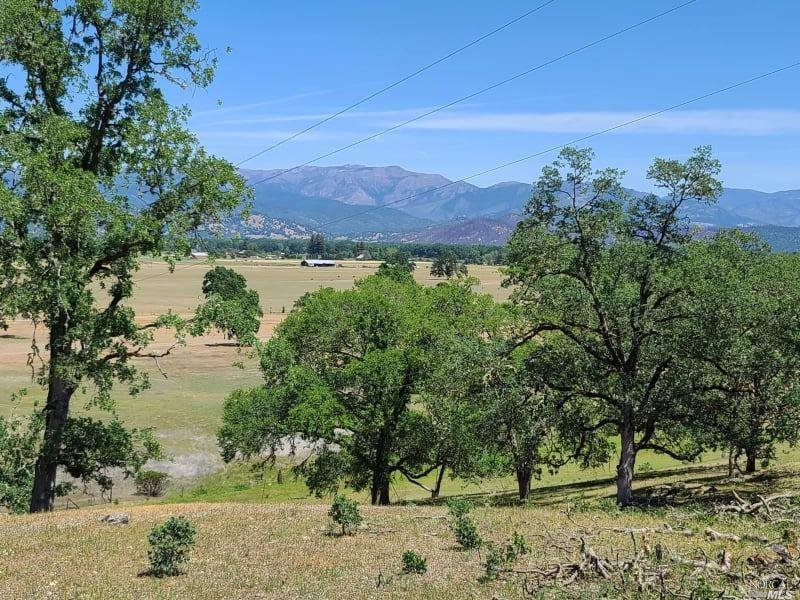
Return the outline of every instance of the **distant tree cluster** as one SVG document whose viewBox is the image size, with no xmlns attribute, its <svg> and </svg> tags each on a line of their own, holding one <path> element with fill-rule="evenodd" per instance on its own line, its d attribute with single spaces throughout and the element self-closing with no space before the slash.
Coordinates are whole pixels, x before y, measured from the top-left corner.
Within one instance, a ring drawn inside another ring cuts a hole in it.
<svg viewBox="0 0 800 600">
<path fill-rule="evenodd" d="M 450 278 L 460 276 L 466 276 L 468 273 L 468 269 L 465 263 L 461 261 L 456 253 L 450 250 L 446 250 L 439 254 L 434 260 L 430 269 L 430 274 L 434 277 L 439 277 Z"/>
<path fill-rule="evenodd" d="M 314 234 L 312 238 L 296 239 L 245 238 L 241 237 L 225 238 L 211 238 L 204 240 L 204 245 L 213 256 L 259 256 L 274 255 L 295 259 L 307 256 L 341 260 L 361 257 L 374 260 L 385 261 L 398 251 L 420 260 L 434 260 L 444 252 L 453 252 L 462 263 L 475 264 L 502 265 L 505 261 L 506 249 L 500 246 L 447 244 L 437 243 L 396 243 L 327 239 L 321 234 Z M 324 244 L 319 245 L 320 238 Z"/>
<path fill-rule="evenodd" d="M 685 161 L 655 159 L 647 174 L 658 193 L 632 196 L 622 187 L 620 170 L 594 170 L 591 150 L 564 149 L 556 163 L 544 169 L 508 249 L 505 284 L 512 290 L 509 301 L 501 304 L 475 292 L 457 254 L 440 251 L 431 274 L 450 280 L 424 289 L 410 277 L 414 265 L 404 252 L 393 252 L 377 272 L 346 292 L 324 289 L 305 295 L 268 343 L 259 347 L 266 385 L 234 394 L 226 400 L 220 439 L 224 457 L 275 455 L 283 445 L 311 444 L 316 452 L 296 469 L 315 493 L 333 492 L 344 486 L 370 490 L 373 504 L 388 504 L 391 479 L 400 476 L 438 496 L 445 474 L 469 480 L 506 474 L 515 475 L 520 498 L 527 498 L 534 480 L 571 462 L 583 467 L 598 466 L 617 454 L 617 503 L 632 505 L 637 456 L 645 449 L 690 462 L 709 450 L 728 450 L 732 468 L 750 472 L 775 457 L 776 443 L 796 440 L 800 427 L 800 256 L 773 253 L 755 238 L 740 232 L 723 232 L 711 238 L 697 239 L 681 215 L 686 203 L 712 204 L 720 193 L 719 163 L 704 146 Z"/>
<path fill-rule="evenodd" d="M 321 234 L 312 234 L 308 242 L 308 246 L 307 253 L 310 258 L 323 258 L 325 255 L 325 237 Z"/>
</svg>

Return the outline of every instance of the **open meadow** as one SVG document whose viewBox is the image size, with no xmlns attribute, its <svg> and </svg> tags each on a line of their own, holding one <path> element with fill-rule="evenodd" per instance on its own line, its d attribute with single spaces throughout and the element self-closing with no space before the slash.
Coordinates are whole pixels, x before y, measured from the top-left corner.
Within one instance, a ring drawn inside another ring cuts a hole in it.
<svg viewBox="0 0 800 600">
<path fill-rule="evenodd" d="M 196 499 L 260 501 L 270 499 L 310 498 L 303 482 L 264 491 L 261 474 L 248 468 L 223 469 L 216 438 L 224 398 L 235 389 L 256 386 L 261 378 L 256 359 L 230 346 L 221 334 L 188 339 L 186 344 L 160 360 L 161 373 L 151 359 L 140 359 L 136 364 L 150 375 L 151 387 L 133 398 L 122 384 L 115 387 L 116 412 L 130 427 L 153 427 L 166 452 L 166 460 L 152 466 L 170 473 L 173 481 L 170 492 L 175 498 L 187 494 Z M 305 293 L 322 287 L 349 288 L 355 280 L 375 272 L 379 263 L 372 261 L 340 261 L 336 268 L 306 268 L 291 260 L 220 260 L 214 263 L 230 267 L 247 277 L 248 285 L 259 293 L 264 313 L 258 337 L 267 340 L 296 300 Z M 210 265 L 203 261 L 179 263 L 172 274 L 164 263 L 145 263 L 137 277 L 138 285 L 133 304 L 140 322 L 145 323 L 169 310 L 188 316 L 201 301 L 201 282 Z M 33 330 L 27 322 L 15 321 L 0 338 L 0 415 L 27 413 L 34 403 L 42 403 L 45 393 L 31 378 L 31 368 L 27 364 Z M 613 478 L 615 459 L 600 467 L 585 470 L 571 463 L 553 475 L 543 474 L 542 484 L 551 486 Z M 514 488 L 513 477 L 479 482 L 444 481 L 443 494 L 494 493 Z M 472 264 L 469 273 L 481 282 L 476 288 L 498 300 L 504 300 L 510 291 L 501 286 L 502 276 L 497 267 Z M 643 451 L 637 469 L 643 472 L 678 468 L 683 464 L 665 455 Z M 393 491 L 400 500 L 417 500 L 427 496 L 423 490 L 398 477 Z M 429 263 L 419 263 L 414 276 L 423 285 L 434 285 L 441 280 L 429 276 Z M 707 453 L 696 463 L 704 467 L 724 465 L 727 457 L 720 453 Z M 787 464 L 799 457 L 793 447 L 779 450 L 778 463 Z M 75 403 L 81 413 L 105 414 L 86 406 L 89 397 L 83 393 Z M 130 497 L 133 491 L 130 482 L 121 481 L 114 494 L 120 498 Z M 167 337 L 157 337 L 154 348 L 167 348 Z M 72 499 L 83 503 L 96 500 L 78 495 Z M 18 400 L 11 398 L 23 388 L 27 393 Z M 41 344 L 45 334 L 36 332 Z M 433 474 L 422 481 L 432 482 Z"/>
<path fill-rule="evenodd" d="M 168 471 L 180 486 L 222 467 L 215 436 L 219 426 L 223 399 L 234 389 L 252 387 L 260 380 L 257 362 L 228 345 L 221 334 L 189 339 L 185 345 L 159 361 L 166 379 L 151 359 L 140 359 L 136 364 L 150 375 L 151 388 L 132 398 L 123 385 L 116 386 L 117 413 L 128 424 L 135 427 L 154 427 L 170 459 L 156 467 Z M 322 287 L 349 288 L 355 280 L 375 272 L 379 263 L 372 261 L 340 261 L 335 268 L 307 268 L 292 260 L 219 260 L 215 264 L 231 267 L 245 276 L 250 287 L 259 293 L 264 314 L 259 332 L 260 339 L 267 339 L 297 299 L 305 293 Z M 165 263 L 145 263 L 136 278 L 138 282 L 133 304 L 139 322 L 146 323 L 169 310 L 188 316 L 202 300 L 201 285 L 204 274 L 212 267 L 205 261 L 180 262 L 171 274 Z M 0 415 L 7 415 L 13 410 L 20 414 L 27 413 L 34 402 L 42 403 L 44 392 L 32 379 L 28 360 L 33 332 L 29 322 L 15 321 L 0 337 Z M 499 300 L 506 297 L 508 291 L 501 287 L 501 274 L 495 266 L 470 266 L 470 274 L 481 280 L 478 289 Z M 429 276 L 429 263 L 420 263 L 415 273 L 417 280 L 426 285 L 435 285 L 438 280 Z M 11 397 L 23 388 L 28 392 L 19 402 L 12 402 Z M 160 336 L 153 348 L 166 348 L 168 344 L 166 336 Z M 85 406 L 88 397 L 84 393 L 73 402 L 76 407 Z M 40 329 L 36 334 L 41 345 L 47 334 Z"/>
</svg>

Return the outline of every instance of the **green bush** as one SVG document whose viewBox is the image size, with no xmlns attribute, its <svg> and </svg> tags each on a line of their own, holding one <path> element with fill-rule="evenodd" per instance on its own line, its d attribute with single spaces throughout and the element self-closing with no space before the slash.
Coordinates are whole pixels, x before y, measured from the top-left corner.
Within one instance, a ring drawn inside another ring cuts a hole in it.
<svg viewBox="0 0 800 600">
<path fill-rule="evenodd" d="M 408 574 L 425 574 L 427 571 L 427 562 L 425 558 L 419 554 L 410 550 L 406 550 L 402 556 L 402 572 Z"/>
<path fill-rule="evenodd" d="M 506 557 L 500 548 L 493 544 L 490 544 L 488 549 L 484 563 L 484 575 L 482 578 L 483 581 L 491 581 L 497 579 L 501 573 L 505 570 L 507 564 Z"/>
<path fill-rule="evenodd" d="M 163 494 L 169 481 L 169 475 L 164 472 L 152 470 L 146 470 L 138 473 L 135 478 L 136 494 L 152 497 L 157 497 Z"/>
<path fill-rule="evenodd" d="M 360 524 L 362 523 L 363 519 L 359 511 L 357 502 L 346 497 L 346 496 L 337 494 L 331 507 L 328 514 L 332 521 L 341 527 L 341 535 L 353 535 Z"/>
<path fill-rule="evenodd" d="M 523 536 L 517 532 L 514 532 L 511 541 L 501 548 L 493 544 L 487 544 L 488 550 L 484 564 L 484 573 L 483 580 L 488 581 L 497 579 L 501 573 L 513 567 L 519 556 L 530 553 L 530 548 Z"/>
<path fill-rule="evenodd" d="M 516 560 L 519 556 L 530 553 L 530 547 L 527 543 L 523 535 L 515 531 L 512 537 L 511 543 L 506 546 L 506 552 L 507 556 Z"/>
<path fill-rule="evenodd" d="M 472 503 L 468 500 L 464 498 L 452 498 L 447 501 L 448 511 L 451 517 L 455 519 L 465 516 L 468 513 L 473 509 Z"/>
<path fill-rule="evenodd" d="M 465 549 L 473 549 L 478 548 L 484 543 L 477 530 L 475 522 L 468 516 L 460 516 L 455 519 L 451 526 L 457 542 Z"/>
<path fill-rule="evenodd" d="M 152 529 L 148 537 L 150 548 L 148 555 L 151 566 L 150 573 L 156 577 L 173 576 L 179 574 L 179 567 L 188 562 L 189 552 L 195 543 L 196 531 L 192 524 L 183 516 L 171 517 L 163 524 L 156 526 Z"/>
</svg>

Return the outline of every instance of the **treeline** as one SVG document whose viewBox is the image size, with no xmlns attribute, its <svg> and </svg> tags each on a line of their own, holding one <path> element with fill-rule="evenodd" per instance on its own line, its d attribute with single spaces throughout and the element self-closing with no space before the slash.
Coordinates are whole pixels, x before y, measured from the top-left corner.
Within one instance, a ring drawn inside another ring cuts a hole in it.
<svg viewBox="0 0 800 600">
<path fill-rule="evenodd" d="M 399 251 L 415 259 L 424 260 L 433 260 L 446 252 L 454 254 L 462 261 L 471 264 L 501 265 L 505 259 L 506 251 L 505 247 L 485 245 L 449 244 L 435 243 L 390 243 L 324 239 L 321 253 L 317 242 L 313 248 L 309 239 L 236 238 L 212 238 L 204 240 L 203 246 L 211 255 L 216 257 L 235 256 L 253 257 L 271 255 L 297 259 L 311 255 L 338 260 L 353 259 L 362 255 L 366 258 L 383 261 Z"/>
<path fill-rule="evenodd" d="M 268 342 L 258 346 L 265 385 L 236 392 L 226 400 L 219 438 L 224 459 L 271 456 L 300 444 L 315 451 L 296 468 L 316 494 L 330 493 L 344 486 L 369 490 L 373 504 L 389 504 L 391 479 L 401 476 L 437 495 L 445 475 L 469 479 L 514 474 L 521 499 L 528 497 L 532 480 L 572 463 L 591 468 L 617 455 L 617 503 L 623 507 L 634 503 L 633 484 L 639 452 L 652 451 L 691 462 L 707 451 L 729 451 L 731 469 L 752 472 L 775 457 L 776 443 L 797 441 L 800 424 L 800 256 L 772 252 L 757 238 L 736 230 L 697 240 L 679 214 L 685 202 L 712 204 L 721 192 L 720 165 L 707 148 L 699 148 L 687 161 L 656 159 L 647 174 L 659 193 L 634 198 L 624 190 L 618 169 L 593 170 L 591 150 L 564 149 L 558 161 L 542 171 L 522 223 L 509 241 L 505 282 L 512 290 L 509 302 L 499 303 L 472 290 L 470 278 L 457 277 L 430 288 L 415 283 L 406 264 L 389 263 L 348 290 L 322 289 L 302 297 Z"/>
</svg>

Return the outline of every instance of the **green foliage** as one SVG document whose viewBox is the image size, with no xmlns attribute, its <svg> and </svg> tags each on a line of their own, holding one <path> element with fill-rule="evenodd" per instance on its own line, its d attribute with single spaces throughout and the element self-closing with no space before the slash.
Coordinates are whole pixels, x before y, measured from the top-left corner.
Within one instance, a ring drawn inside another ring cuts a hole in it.
<svg viewBox="0 0 800 600">
<path fill-rule="evenodd" d="M 458 544 L 463 548 L 468 550 L 481 547 L 485 543 L 478 532 L 477 527 L 473 519 L 467 515 L 464 514 L 455 518 L 450 525 L 452 531 Z"/>
<path fill-rule="evenodd" d="M 157 497 L 162 495 L 166 489 L 170 478 L 168 474 L 162 471 L 148 470 L 138 472 L 135 478 L 136 493 L 142 495 L 150 497 Z"/>
<path fill-rule="evenodd" d="M 337 494 L 330 508 L 328 515 L 332 520 L 336 524 L 341 528 L 341 535 L 354 535 L 363 520 L 362 516 L 358 508 L 357 502 L 343 495 Z"/>
<path fill-rule="evenodd" d="M 111 469 L 120 469 L 125 477 L 135 476 L 148 460 L 163 458 L 161 446 L 151 429 L 126 429 L 121 422 L 115 419 L 107 423 L 87 417 L 69 417 L 63 436 L 63 445 L 59 464 L 73 477 L 79 479 L 85 484 L 95 482 L 104 493 L 112 488 L 113 480 L 107 472 Z"/>
<path fill-rule="evenodd" d="M 379 266 L 377 274 L 388 277 L 393 278 L 399 281 L 410 280 L 411 273 L 416 269 L 416 265 L 411 259 L 410 255 L 403 251 L 398 250 L 389 254 Z"/>
<path fill-rule="evenodd" d="M 25 419 L 0 417 L 0 505 L 14 513 L 21 513 L 27 511 L 33 482 L 35 462 L 39 451 L 43 422 L 41 416 L 35 414 Z"/>
<path fill-rule="evenodd" d="M 411 550 L 408 550 L 403 553 L 401 561 L 402 561 L 402 573 L 424 575 L 427 571 L 427 560 L 419 554 Z"/>
<path fill-rule="evenodd" d="M 247 282 L 244 276 L 230 268 L 220 266 L 216 266 L 205 274 L 202 284 L 202 291 L 205 297 L 209 298 L 214 295 L 218 295 L 224 300 L 230 300 L 236 298 L 247 291 Z"/>
<path fill-rule="evenodd" d="M 147 350 L 156 329 L 175 328 L 179 343 L 188 325 L 174 313 L 144 324 L 137 322 L 131 301 L 141 257 L 161 256 L 172 262 L 189 252 L 192 236 L 199 228 L 214 229 L 249 196 L 245 183 L 230 163 L 207 154 L 187 128 L 188 109 L 169 106 L 163 85 L 207 86 L 214 76 L 215 60 L 199 43 L 191 14 L 197 7 L 196 0 L 153 2 L 148 0 L 39 2 L 13 0 L 4 3 L 0 12 L 0 71 L 19 75 L 3 79 L 0 91 L 0 321 L 22 317 L 48 331 L 46 343 L 34 338 L 33 353 L 42 358 L 36 380 L 48 389 L 44 437 L 34 483 L 33 510 L 51 509 L 57 466 L 73 393 L 82 387 L 90 391 L 97 406 L 112 408 L 111 389 L 119 381 L 135 393 L 149 385 L 146 376 L 135 367 L 135 358 L 160 355 Z"/>
<path fill-rule="evenodd" d="M 486 556 L 484 560 L 484 573 L 481 579 L 485 581 L 497 580 L 507 567 L 506 556 L 502 549 L 493 544 L 487 545 Z"/>
<path fill-rule="evenodd" d="M 707 578 L 701 576 L 691 590 L 690 597 L 693 600 L 715 600 L 724 597 L 724 592 L 714 588 Z"/>
<path fill-rule="evenodd" d="M 314 456 L 297 468 L 311 490 L 318 495 L 334 492 L 342 483 L 357 490 L 369 488 L 373 504 L 389 504 L 389 481 L 396 474 L 416 481 L 442 464 L 435 445 L 430 442 L 436 434 L 429 415 L 412 401 L 428 373 L 428 367 L 440 339 L 479 321 L 471 316 L 490 301 L 473 293 L 466 282 L 443 283 L 435 288 L 423 288 L 407 276 L 400 279 L 375 274 L 356 283 L 354 289 L 339 291 L 327 287 L 303 296 L 267 343 L 258 345 L 265 385 L 259 389 L 234 392 L 225 402 L 222 426 L 218 437 L 225 460 L 262 454 L 273 456 L 282 445 L 292 446 L 298 435 L 315 446 Z"/>
<path fill-rule="evenodd" d="M 434 259 L 446 251 L 454 253 L 460 261 L 470 264 L 485 264 L 496 265 L 503 264 L 505 255 L 505 247 L 475 244 L 450 244 L 421 242 L 407 243 L 394 243 L 353 241 L 344 239 L 330 239 L 325 241 L 326 255 L 336 259 L 351 259 L 363 254 L 365 258 L 382 261 L 398 251 L 404 252 L 416 259 Z M 287 239 L 255 238 L 234 236 L 205 240 L 204 246 L 212 255 L 220 257 L 231 257 L 277 255 L 288 258 L 303 258 L 308 252 L 308 239 Z"/>
<path fill-rule="evenodd" d="M 487 548 L 486 557 L 484 561 L 484 574 L 481 579 L 484 581 L 489 581 L 497 579 L 502 573 L 512 568 L 520 556 L 530 553 L 530 548 L 523 536 L 517 532 L 514 532 L 511 541 L 501 547 L 494 544 L 486 544 Z"/>
<path fill-rule="evenodd" d="M 774 457 L 775 443 L 796 440 L 800 431 L 800 289 L 796 283 L 800 278 L 800 256 L 773 254 L 755 238 L 736 231 L 719 233 L 710 243 L 697 244 L 692 248 L 691 259 L 698 267 L 696 276 L 692 281 L 695 298 L 694 309 L 700 317 L 686 326 L 684 332 L 694 364 L 692 391 L 704 394 L 704 409 L 698 412 L 698 420 L 705 424 L 706 440 L 709 445 L 733 450 L 734 460 L 744 453 L 747 458 L 746 471 L 754 470 L 759 461 L 767 462 Z"/>
<path fill-rule="evenodd" d="M 507 555 L 511 556 L 515 559 L 522 555 L 530 553 L 531 549 L 527 543 L 523 535 L 517 532 L 514 532 L 510 544 L 508 544 L 506 550 Z"/>
<path fill-rule="evenodd" d="M 430 270 L 430 274 L 435 277 L 444 277 L 448 278 L 456 277 L 467 276 L 468 272 L 466 264 L 460 260 L 454 252 L 450 251 L 444 251 L 436 257 L 431 266 Z"/>
<path fill-rule="evenodd" d="M 179 574 L 180 567 L 189 561 L 189 553 L 195 543 L 196 537 L 196 531 L 193 525 L 183 516 L 169 518 L 164 524 L 156 526 L 152 529 L 148 537 L 150 547 L 148 554 L 151 567 L 149 574 L 157 577 L 172 576 Z"/>
<path fill-rule="evenodd" d="M 455 497 L 447 500 L 448 512 L 451 518 L 456 519 L 465 516 L 472 511 L 473 507 L 472 503 L 466 498 Z"/>
<path fill-rule="evenodd" d="M 694 275 L 686 250 L 693 236 L 681 214 L 687 203 L 713 204 L 721 192 L 720 165 L 707 147 L 700 147 L 685 161 L 655 159 L 647 174 L 659 194 L 630 195 L 621 185 L 622 172 L 616 169 L 593 170 L 591 150 L 564 149 L 555 164 L 544 168 L 525 211 L 525 217 L 510 240 L 506 285 L 515 285 L 511 299 L 527 325 L 521 339 L 533 339 L 526 363 L 558 405 L 559 433 L 586 458 L 597 450 L 587 442 L 587 434 L 619 435 L 618 502 L 628 506 L 632 500 L 632 480 L 636 454 L 645 448 L 688 459 L 698 456 L 703 442 L 695 437 L 694 419 L 699 405 L 697 396 L 687 389 L 689 368 L 683 361 L 686 349 L 681 329 L 691 319 L 689 282 Z"/>
<path fill-rule="evenodd" d="M 322 258 L 325 253 L 325 237 L 321 234 L 312 234 L 308 242 L 307 254 L 312 257 Z"/>
<path fill-rule="evenodd" d="M 107 423 L 86 417 L 70 417 L 67 421 L 62 438 L 62 445 L 57 462 L 68 474 L 82 481 L 84 485 L 92 482 L 97 483 L 103 494 L 113 488 L 113 480 L 108 471 L 118 468 L 126 478 L 137 474 L 148 460 L 162 458 L 161 447 L 151 430 L 127 430 L 119 420 L 113 420 Z M 15 512 L 24 512 L 28 508 L 35 470 L 35 464 L 42 445 L 41 437 L 44 426 L 42 414 L 37 412 L 24 419 L 0 419 L 0 504 Z M 74 489 L 74 485 L 68 482 L 61 482 L 54 491 L 55 496 L 65 496 Z"/>
<path fill-rule="evenodd" d="M 192 332 L 199 336 L 211 327 L 221 330 L 228 339 L 235 339 L 241 345 L 254 345 L 263 314 L 258 293 L 254 290 L 247 289 L 246 279 L 240 274 L 229 268 L 217 266 L 205 275 L 202 288 L 207 301 L 197 308 L 192 326 Z"/>
</svg>

